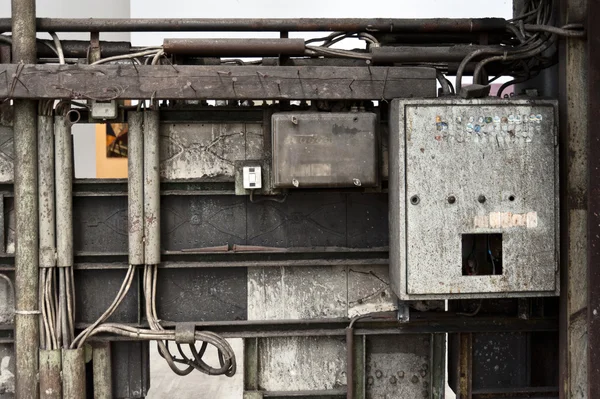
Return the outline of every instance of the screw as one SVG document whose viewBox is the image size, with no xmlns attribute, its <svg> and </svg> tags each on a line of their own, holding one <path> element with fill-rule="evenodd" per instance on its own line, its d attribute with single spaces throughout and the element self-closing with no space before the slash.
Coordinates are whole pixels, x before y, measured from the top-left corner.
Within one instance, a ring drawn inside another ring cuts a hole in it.
<svg viewBox="0 0 600 399">
<path fill-rule="evenodd" d="M 452 195 L 448 196 L 447 200 L 449 204 L 454 204 L 456 201 L 456 197 Z"/>
<path fill-rule="evenodd" d="M 413 375 L 412 379 L 411 377 L 411 382 L 416 384 L 417 382 L 418 384 L 419 378 L 415 375 Z"/>
<path fill-rule="evenodd" d="M 483 195 L 479 195 L 478 200 L 478 202 L 482 204 L 486 202 L 486 197 Z"/>
<path fill-rule="evenodd" d="M 353 184 L 358 187 L 360 187 L 362 183 L 361 182 L 359 179 L 355 178 L 353 180 Z"/>
<path fill-rule="evenodd" d="M 410 198 L 410 201 L 412 205 L 418 205 L 420 203 L 420 199 L 418 195 L 415 195 Z"/>
<path fill-rule="evenodd" d="M 298 125 L 298 120 L 296 116 L 292 116 L 291 120 L 293 124 Z"/>
<path fill-rule="evenodd" d="M 381 370 L 376 370 L 376 373 L 375 374 L 378 379 L 382 378 L 383 374 Z"/>
<path fill-rule="evenodd" d="M 398 375 L 399 378 L 404 378 L 405 374 L 404 371 L 398 371 L 397 375 Z"/>
<path fill-rule="evenodd" d="M 299 187 L 299 182 L 298 180 L 294 178 L 293 180 L 292 178 L 292 185 L 295 187 Z"/>
<path fill-rule="evenodd" d="M 397 380 L 395 376 L 391 376 L 389 380 L 390 383 L 394 385 L 397 383 Z"/>
</svg>

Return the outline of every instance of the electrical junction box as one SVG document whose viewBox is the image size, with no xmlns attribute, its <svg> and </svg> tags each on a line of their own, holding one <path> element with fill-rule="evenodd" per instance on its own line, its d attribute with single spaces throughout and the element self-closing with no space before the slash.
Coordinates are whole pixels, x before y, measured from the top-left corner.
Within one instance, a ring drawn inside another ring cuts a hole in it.
<svg viewBox="0 0 600 399">
<path fill-rule="evenodd" d="M 249 190 L 258 189 L 262 188 L 261 166 L 243 166 L 243 184 L 244 188 Z"/>
<path fill-rule="evenodd" d="M 546 296 L 559 294 L 558 247 L 559 236 L 557 102 L 547 100 L 493 100 L 432 99 L 428 100 L 395 100 L 390 107 L 390 176 L 389 184 L 390 218 L 390 275 L 393 290 L 403 300 Z"/>
<path fill-rule="evenodd" d="M 116 119 L 118 115 L 118 105 L 116 100 L 104 101 L 95 101 L 95 100 L 91 102 L 91 115 L 93 119 Z"/>
<path fill-rule="evenodd" d="M 378 185 L 378 160 L 377 115 L 369 112 L 330 113 L 326 112 L 288 112 L 272 114 L 273 163 L 272 170 L 274 188 L 355 187 L 372 187 Z"/>
</svg>

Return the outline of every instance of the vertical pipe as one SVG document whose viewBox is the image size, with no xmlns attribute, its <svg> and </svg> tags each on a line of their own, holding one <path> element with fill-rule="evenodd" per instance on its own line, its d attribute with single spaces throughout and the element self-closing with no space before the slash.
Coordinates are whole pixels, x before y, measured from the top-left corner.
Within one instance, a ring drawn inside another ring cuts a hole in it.
<svg viewBox="0 0 600 399">
<path fill-rule="evenodd" d="M 56 200 L 56 230 L 57 264 L 59 268 L 59 289 L 60 319 L 62 335 L 62 345 L 66 348 L 70 343 L 70 326 L 69 319 L 71 315 L 69 301 L 70 286 L 67 274 L 71 271 L 67 269 L 73 266 L 73 241 L 72 218 L 72 178 L 73 174 L 71 125 L 67 116 L 57 115 L 55 119 L 54 131 L 55 135 L 55 178 Z"/>
<path fill-rule="evenodd" d="M 56 251 L 55 224 L 55 202 L 54 179 L 55 168 L 54 163 L 54 122 L 52 116 L 38 116 L 38 140 L 39 196 L 39 261 L 40 267 L 54 267 L 56 263 L 55 255 Z"/>
<path fill-rule="evenodd" d="M 144 252 L 145 264 L 152 265 L 160 264 L 160 184 L 159 161 L 159 111 L 146 111 L 144 114 L 144 216 L 145 248 Z"/>
<path fill-rule="evenodd" d="M 346 340 L 347 362 L 346 370 L 347 380 L 347 392 L 346 399 L 354 399 L 354 336 L 354 332 L 352 327 L 346 327 Z"/>
<path fill-rule="evenodd" d="M 40 362 L 40 398 L 45 399 L 62 399 L 62 394 L 61 369 L 62 369 L 61 350 L 40 350 L 39 360 Z"/>
<path fill-rule="evenodd" d="M 55 210 L 54 205 L 54 148 L 53 117 L 46 115 L 38 115 L 38 178 L 39 254 L 39 264 L 40 268 L 51 268 L 55 266 L 55 225 L 54 214 Z M 41 333 L 40 346 L 46 349 L 52 349 L 52 343 L 47 335 L 43 332 L 48 330 L 49 318 L 46 314 L 46 323 L 40 317 L 40 329 Z M 53 273 L 51 270 L 40 271 L 40 309 L 44 311 L 44 296 L 46 280 L 46 272 Z M 40 385 L 40 392 L 43 397 L 44 386 Z"/>
<path fill-rule="evenodd" d="M 62 353 L 63 399 L 82 399 L 86 397 L 86 385 L 85 362 L 85 352 L 84 347 L 77 349 L 62 349 Z"/>
<path fill-rule="evenodd" d="M 129 263 L 132 265 L 144 265 L 144 160 L 143 143 L 144 139 L 143 130 L 143 113 L 139 112 L 128 112 L 128 119 L 129 130 L 128 135 L 128 221 Z"/>
<path fill-rule="evenodd" d="M 56 162 L 55 168 L 56 200 L 56 220 L 57 242 L 57 265 L 60 267 L 69 267 L 73 266 L 73 238 L 72 215 L 72 183 L 73 175 L 72 144 L 71 125 L 68 117 L 62 116 L 55 116 L 55 140 Z"/>
<path fill-rule="evenodd" d="M 112 399 L 112 378 L 110 342 L 99 342 L 94 344 L 93 351 L 93 377 L 94 399 Z"/>
<path fill-rule="evenodd" d="M 14 132 L 15 176 L 14 180 L 16 227 L 15 276 L 16 287 L 15 316 L 15 352 L 16 362 L 15 391 L 17 399 L 34 399 L 39 397 L 38 383 L 39 359 L 39 307 L 38 233 L 37 162 L 37 105 L 35 101 L 27 100 L 14 100 Z M 36 63 L 36 29 L 35 0 L 12 0 L 12 58 L 15 62 Z"/>
</svg>

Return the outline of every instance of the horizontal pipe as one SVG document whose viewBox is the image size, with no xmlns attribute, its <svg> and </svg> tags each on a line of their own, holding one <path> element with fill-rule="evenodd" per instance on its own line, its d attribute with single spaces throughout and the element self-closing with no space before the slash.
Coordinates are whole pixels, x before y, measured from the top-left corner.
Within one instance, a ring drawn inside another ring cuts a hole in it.
<svg viewBox="0 0 600 399">
<path fill-rule="evenodd" d="M 303 55 L 305 51 L 304 39 L 236 39 L 226 38 L 208 39 L 186 38 L 176 38 L 170 39 L 168 38 L 163 41 L 163 47 L 166 53 L 171 54 L 178 54 L 208 56 L 252 56 Z"/>
<path fill-rule="evenodd" d="M 371 49 L 372 61 L 375 64 L 399 63 L 406 62 L 461 62 L 467 55 L 476 50 L 486 49 L 498 50 L 501 46 L 458 45 L 452 46 L 435 47 L 431 46 L 415 46 L 381 47 Z"/>
<path fill-rule="evenodd" d="M 78 19 L 56 18 L 37 18 L 37 30 L 47 32 L 126 32 L 135 31 L 139 32 L 176 31 L 329 31 L 339 31 L 354 32 L 361 31 L 378 32 L 418 32 L 422 33 L 437 32 L 475 32 L 504 31 L 507 22 L 500 18 L 456 19 L 390 19 L 386 18 L 366 19 L 321 18 L 289 19 L 167 19 L 163 18 L 149 19 L 120 19 L 116 18 Z M 11 31 L 11 18 L 1 18 L 0 23 L 0 31 L 6 32 Z"/>
</svg>

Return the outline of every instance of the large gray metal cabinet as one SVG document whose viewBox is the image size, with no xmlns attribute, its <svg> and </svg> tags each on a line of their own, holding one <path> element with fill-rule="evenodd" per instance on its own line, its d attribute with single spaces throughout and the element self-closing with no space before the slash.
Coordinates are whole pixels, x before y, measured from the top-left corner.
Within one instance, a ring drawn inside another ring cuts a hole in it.
<svg viewBox="0 0 600 399">
<path fill-rule="evenodd" d="M 430 100 L 396 100 L 391 104 L 390 133 L 390 273 L 393 289 L 401 299 L 483 298 L 513 296 L 545 296 L 558 294 L 558 172 L 557 105 L 554 101 L 523 99 L 447 100 L 434 99 Z"/>
</svg>

